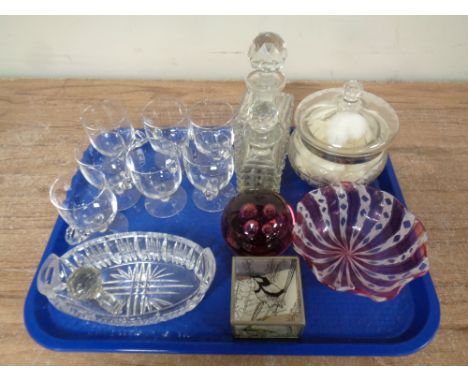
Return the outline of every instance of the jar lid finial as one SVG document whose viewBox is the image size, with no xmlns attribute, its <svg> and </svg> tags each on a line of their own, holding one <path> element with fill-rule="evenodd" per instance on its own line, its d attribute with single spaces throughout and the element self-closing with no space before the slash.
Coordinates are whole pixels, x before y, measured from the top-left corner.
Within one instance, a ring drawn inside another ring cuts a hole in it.
<svg viewBox="0 0 468 382">
<path fill-rule="evenodd" d="M 349 103 L 354 103 L 358 102 L 361 96 L 363 90 L 363 86 L 362 85 L 359 81 L 355 80 L 350 80 L 345 83 L 344 88 L 344 100 Z"/>
</svg>

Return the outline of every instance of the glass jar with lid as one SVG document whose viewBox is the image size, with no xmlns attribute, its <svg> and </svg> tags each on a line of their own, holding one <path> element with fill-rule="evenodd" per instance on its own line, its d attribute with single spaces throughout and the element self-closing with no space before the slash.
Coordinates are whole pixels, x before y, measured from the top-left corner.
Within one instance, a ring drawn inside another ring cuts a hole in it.
<svg viewBox="0 0 468 382">
<path fill-rule="evenodd" d="M 302 100 L 297 107 L 295 114 L 295 129 L 290 139 L 288 152 L 289 160 L 294 170 L 303 180 L 312 185 L 319 185 L 344 181 L 348 181 L 360 183 L 368 183 L 374 180 L 383 171 L 388 157 L 387 150 L 389 145 L 399 131 L 399 122 L 397 114 L 389 104 L 381 98 L 371 93 L 363 91 L 362 85 L 358 81 L 352 80 L 345 83 L 344 88 L 332 88 L 313 93 Z"/>
</svg>

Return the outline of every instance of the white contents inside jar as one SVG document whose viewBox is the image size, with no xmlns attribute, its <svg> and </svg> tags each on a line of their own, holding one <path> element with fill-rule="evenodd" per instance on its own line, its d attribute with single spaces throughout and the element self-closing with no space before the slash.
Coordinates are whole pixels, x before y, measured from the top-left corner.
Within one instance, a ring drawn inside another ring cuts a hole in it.
<svg viewBox="0 0 468 382">
<path fill-rule="evenodd" d="M 368 162 L 350 164 L 340 163 L 326 159 L 312 152 L 306 147 L 297 131 L 293 135 L 290 144 L 289 158 L 293 166 L 302 176 L 308 183 L 315 184 L 333 183 L 342 181 L 361 182 L 366 183 L 373 180 L 382 170 L 386 162 L 387 153 L 382 153 Z"/>
<path fill-rule="evenodd" d="M 357 81 L 347 81 L 342 89 L 329 89 L 317 92 L 305 98 L 298 106 L 295 118 L 296 128 L 290 141 L 289 152 L 289 159 L 296 173 L 308 183 L 316 185 L 346 181 L 361 183 L 368 183 L 374 180 L 382 171 L 387 161 L 387 155 L 386 144 L 391 140 L 398 130 L 398 119 L 395 112 L 386 102 L 370 93 L 364 92 L 361 84 Z"/>
<path fill-rule="evenodd" d="M 359 114 L 348 112 L 342 112 L 336 114 L 330 119 L 328 128 L 326 131 L 326 141 L 331 145 L 338 147 L 343 147 L 343 145 L 354 145 L 360 141 L 362 141 L 368 129 L 368 124 L 364 117 Z"/>
</svg>

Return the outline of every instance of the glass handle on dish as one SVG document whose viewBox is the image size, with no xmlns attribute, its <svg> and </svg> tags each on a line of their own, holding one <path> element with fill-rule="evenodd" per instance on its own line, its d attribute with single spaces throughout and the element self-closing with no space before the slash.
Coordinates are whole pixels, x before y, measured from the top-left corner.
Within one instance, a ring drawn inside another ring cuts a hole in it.
<svg viewBox="0 0 468 382">
<path fill-rule="evenodd" d="M 211 275 L 211 277 L 205 278 L 204 282 L 204 286 L 208 289 L 212 282 L 216 273 L 216 263 L 213 252 L 212 251 L 209 247 L 205 247 L 207 248 L 204 248 L 199 257 L 199 261 L 202 261 L 202 259 L 206 259 L 205 260 L 203 264 L 206 268 L 210 268 L 209 269 L 205 269 L 204 274 L 207 275 Z M 198 261 L 196 266 L 200 267 L 200 262 L 199 264 Z"/>
<path fill-rule="evenodd" d="M 46 258 L 44 262 L 39 269 L 36 283 L 39 292 L 44 295 L 48 297 L 53 295 L 57 289 L 62 289 L 66 287 L 62 281 L 60 275 L 60 259 L 57 255 L 52 253 Z"/>
</svg>

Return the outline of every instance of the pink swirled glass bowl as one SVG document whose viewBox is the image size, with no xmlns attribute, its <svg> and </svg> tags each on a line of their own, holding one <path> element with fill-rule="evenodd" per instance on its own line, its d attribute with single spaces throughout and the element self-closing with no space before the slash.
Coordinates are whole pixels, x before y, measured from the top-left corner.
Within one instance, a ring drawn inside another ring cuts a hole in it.
<svg viewBox="0 0 468 382">
<path fill-rule="evenodd" d="M 296 252 L 303 257 L 319 281 L 336 291 L 347 291 L 370 298 L 379 302 L 394 298 L 407 283 L 426 274 L 429 269 L 427 254 L 427 235 L 423 224 L 394 197 L 389 193 L 367 186 L 347 182 L 336 185 L 328 185 L 312 191 L 305 195 L 297 207 L 297 220 L 293 232 L 293 245 Z"/>
</svg>

